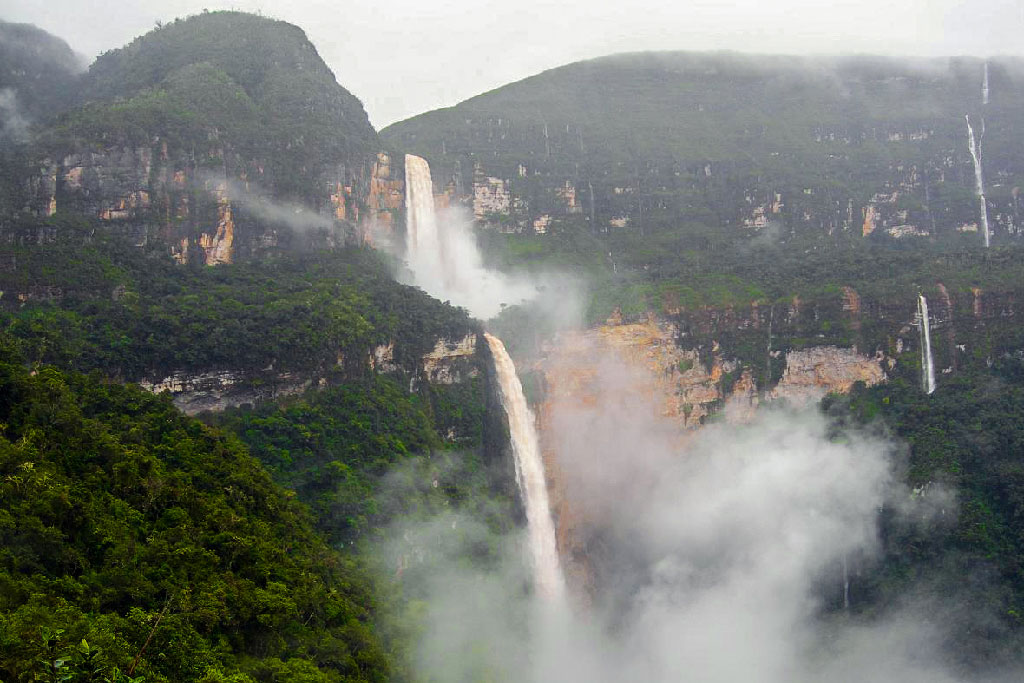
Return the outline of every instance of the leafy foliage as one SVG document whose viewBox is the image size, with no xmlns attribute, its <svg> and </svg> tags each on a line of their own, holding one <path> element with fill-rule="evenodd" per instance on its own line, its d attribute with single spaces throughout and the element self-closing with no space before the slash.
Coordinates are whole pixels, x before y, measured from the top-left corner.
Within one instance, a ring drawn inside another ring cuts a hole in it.
<svg viewBox="0 0 1024 683">
<path fill-rule="evenodd" d="M 395 341 L 395 362 L 410 370 L 439 337 L 462 338 L 472 327 L 465 312 L 438 302 L 418 290 L 395 283 L 385 263 L 370 249 L 352 248 L 323 254 L 289 255 L 263 263 L 224 265 L 213 268 L 176 266 L 166 255 L 150 255 L 106 241 L 84 247 L 72 240 L 51 245 L 11 249 L 6 257 L 15 266 L 0 277 L 7 302 L 20 293 L 28 300 L 0 317 L 29 359 L 87 371 L 97 369 L 110 375 L 135 380 L 151 375 L 160 378 L 174 371 L 198 372 L 229 368 L 247 372 L 337 369 L 351 374 L 361 372 L 371 346 Z"/>
<path fill-rule="evenodd" d="M 156 139 L 192 154 L 201 164 L 223 164 L 226 150 L 253 162 L 245 167 L 263 186 L 280 196 L 305 197 L 313 179 L 337 164 L 357 164 L 378 147 L 376 135 L 359 100 L 339 85 L 301 29 L 287 23 L 240 12 L 205 12 L 157 28 L 120 49 L 104 53 L 92 65 L 80 90 L 84 106 L 66 114 L 40 141 L 44 148 L 66 152 L 68 148 L 117 145 L 148 146 Z"/>
<path fill-rule="evenodd" d="M 244 680 L 387 680 L 388 658 L 371 628 L 372 599 L 369 584 L 352 562 L 332 553 L 312 529 L 306 510 L 277 487 L 238 441 L 179 414 L 169 400 L 92 377 L 41 367 L 32 372 L 6 363 L 0 366 L 0 471 L 0 538 L 0 675 L 10 681 L 38 675 L 61 681 L 67 666 L 83 671 L 72 680 L 100 680 L 84 669 L 131 672 L 155 681 Z"/>
<path fill-rule="evenodd" d="M 825 407 L 836 418 L 880 426 L 907 445 L 904 479 L 928 513 L 923 519 L 908 517 L 895 508 L 884 511 L 882 519 L 884 546 L 880 561 L 855 578 L 852 590 L 857 608 L 868 609 L 893 602 L 908 595 L 940 601 L 959 621 L 946 648 L 966 667 L 998 667 L 1018 660 L 1024 637 L 1024 540 L 1020 520 L 1024 512 L 1024 469 L 1020 456 L 1024 449 L 1024 366 L 1019 358 L 1003 358 L 988 372 L 963 373 L 943 379 L 934 395 L 924 395 L 917 383 L 901 380 L 867 389 L 859 386 L 849 397 L 831 397 Z"/>
</svg>

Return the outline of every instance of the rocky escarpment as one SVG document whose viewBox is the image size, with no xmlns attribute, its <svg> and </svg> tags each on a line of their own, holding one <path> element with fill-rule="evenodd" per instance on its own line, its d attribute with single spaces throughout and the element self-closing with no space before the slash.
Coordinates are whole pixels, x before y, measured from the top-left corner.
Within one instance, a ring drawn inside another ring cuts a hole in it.
<svg viewBox="0 0 1024 683">
<path fill-rule="evenodd" d="M 43 159 L 36 174 L 23 181 L 26 199 L 21 209 L 40 219 L 52 216 L 59 211 L 95 218 L 104 234 L 136 247 L 154 246 L 169 253 L 177 262 L 215 265 L 259 257 L 281 250 L 336 247 L 341 244 L 393 239 L 404 221 L 404 172 L 393 164 L 391 153 L 379 152 L 372 159 L 355 158 L 355 165 L 337 164 L 310 184 L 304 202 L 278 202 L 262 188 L 260 164 L 223 149 L 218 150 L 219 168 L 200 168 L 188 152 L 162 142 L 148 146 L 126 147 L 115 146 L 96 151 L 68 154 L 58 161 Z M 26 226 L 9 217 L 0 219 L 0 235 L 6 243 L 43 244 L 62 238 L 58 232 L 32 223 Z"/>
<path fill-rule="evenodd" d="M 313 387 L 322 387 L 348 379 L 365 371 L 406 378 L 411 391 L 430 385 L 447 386 L 464 384 L 486 373 L 487 359 L 481 354 L 479 334 L 472 332 L 459 339 L 439 338 L 433 348 L 410 364 L 396 361 L 395 340 L 374 347 L 364 359 L 346 359 L 340 353 L 336 367 L 306 372 L 276 372 L 271 368 L 258 372 L 225 369 L 205 372 L 175 372 L 165 376 L 143 378 L 138 382 L 141 387 L 153 393 L 168 392 L 176 405 L 186 414 L 193 415 L 208 411 L 214 412 L 245 405 L 256 405 L 282 397 L 301 393 Z"/>
<path fill-rule="evenodd" d="M 980 241 L 978 209 L 964 115 L 985 119 L 987 135 L 982 154 L 986 177 L 993 180 L 987 196 L 995 239 L 1003 244 L 1021 238 L 1021 123 L 1015 112 L 1024 98 L 1018 61 L 961 59 L 920 61 L 876 58 L 803 59 L 687 53 L 618 55 L 558 68 L 440 110 L 397 123 L 381 132 L 386 143 L 429 159 L 438 187 L 449 186 L 482 224 L 501 231 L 539 233 L 581 226 L 592 232 L 645 233 L 689 223 L 711 225 L 743 235 L 840 237 L 850 239 Z M 980 103 L 984 69 L 991 75 L 991 100 Z"/>
<path fill-rule="evenodd" d="M 617 320 L 589 331 L 562 333 L 550 342 L 537 368 L 543 379 L 543 395 L 576 396 L 583 404 L 590 400 L 592 382 L 602 364 L 614 358 L 630 370 L 628 385 L 640 395 L 656 397 L 659 416 L 670 419 L 684 429 L 697 429 L 709 418 L 721 412 L 726 419 L 743 419 L 762 401 L 785 399 L 797 404 L 805 404 L 830 392 L 847 393 L 857 381 L 870 386 L 886 380 L 885 368 L 892 360 L 881 354 L 869 356 L 859 352 L 855 347 L 817 346 L 775 353 L 776 363 L 785 368 L 779 381 L 768 388 L 759 383 L 756 370 L 717 342 L 709 349 L 687 347 L 675 323 L 650 316 L 644 322 L 627 323 Z"/>
<path fill-rule="evenodd" d="M 748 421 L 762 402 L 783 399 L 800 404 L 829 393 L 848 391 L 856 380 L 870 385 L 886 380 L 879 358 L 866 357 L 853 348 L 819 347 L 791 351 L 778 359 L 786 364 L 786 373 L 771 393 L 758 386 L 754 370 L 717 343 L 705 354 L 702 349 L 682 347 L 680 333 L 674 323 L 650 317 L 642 322 L 624 323 L 618 318 L 603 326 L 583 332 L 564 333 L 552 340 L 536 369 L 542 380 L 541 400 L 537 410 L 552 508 L 556 516 L 558 545 L 573 586 L 586 592 L 595 587 L 590 558 L 594 529 L 586 508 L 574 503 L 560 465 L 573 456 L 563 451 L 566 414 L 582 425 L 600 415 L 614 414 L 625 420 L 634 415 L 629 410 L 654 411 L 654 415 L 640 416 L 674 431 L 680 443 L 708 420 L 718 416 L 731 421 Z"/>
<path fill-rule="evenodd" d="M 121 49 L 102 54 L 82 79 L 78 106 L 40 133 L 24 153 L 30 171 L 1 196 L 0 231 L 7 242 L 47 240 L 33 225 L 56 214 L 77 214 L 93 219 L 99 230 L 132 245 L 151 245 L 172 254 L 180 263 L 224 264 L 282 249 L 329 247 L 362 238 L 361 225 L 395 208 L 387 161 L 376 155 L 381 146 L 360 102 L 340 86 L 301 30 L 286 23 L 235 12 L 212 12 L 164 25 Z"/>
<path fill-rule="evenodd" d="M 828 393 L 848 393 L 855 383 L 860 382 L 867 386 L 872 386 L 886 380 L 883 366 L 886 362 L 885 357 L 880 355 L 870 358 L 858 353 L 856 349 L 825 346 L 791 351 L 785 355 L 785 371 L 780 381 L 771 392 L 771 399 L 784 399 L 794 404 L 803 405 L 818 401 Z"/>
<path fill-rule="evenodd" d="M 369 189 L 377 182 L 376 169 L 360 158 L 334 166 L 311 181 L 303 201 L 275 200 L 271 191 L 263 188 L 260 164 L 226 148 L 215 150 L 216 167 L 200 166 L 187 149 L 158 140 L 150 145 L 104 147 L 100 150 L 68 153 L 57 160 L 44 159 L 39 175 L 25 180 L 26 200 L 21 208 L 42 219 L 61 211 L 95 219 L 103 233 L 132 246 L 157 245 L 183 264 L 193 262 L 214 265 L 263 256 L 276 250 L 333 246 L 361 240 L 364 232 L 360 218 L 367 199 L 375 199 Z M 44 243 L 60 236 L 34 227 L 26 229 L 10 217 L 3 224 L 3 236 L 8 243 Z M 374 218 L 383 211 L 374 207 L 367 212 Z"/>
<path fill-rule="evenodd" d="M 572 462 L 575 470 L 588 465 L 564 459 L 586 457 L 566 452 L 566 415 L 575 426 L 612 414 L 619 419 L 640 419 L 665 429 L 684 447 L 689 436 L 710 420 L 741 422 L 751 419 L 760 405 L 783 402 L 795 407 L 807 407 L 829 393 L 849 393 L 859 382 L 868 387 L 898 378 L 920 386 L 921 323 L 915 316 L 915 294 L 882 301 L 866 300 L 847 287 L 831 301 L 803 302 L 678 312 L 664 320 L 651 315 L 629 322 L 615 315 L 604 325 L 580 332 L 563 333 L 548 342 L 532 370 L 539 388 L 535 397 L 552 507 L 556 520 L 559 549 L 574 586 L 586 594 L 599 581 L 589 560 L 601 539 L 585 508 L 573 503 L 561 462 Z M 1020 330 L 1015 300 L 1010 294 L 986 293 L 977 288 L 954 292 L 940 284 L 927 292 L 931 299 L 930 318 L 941 392 L 943 378 L 971 365 L 986 365 L 994 356 L 1024 353 L 1024 333 Z"/>
</svg>

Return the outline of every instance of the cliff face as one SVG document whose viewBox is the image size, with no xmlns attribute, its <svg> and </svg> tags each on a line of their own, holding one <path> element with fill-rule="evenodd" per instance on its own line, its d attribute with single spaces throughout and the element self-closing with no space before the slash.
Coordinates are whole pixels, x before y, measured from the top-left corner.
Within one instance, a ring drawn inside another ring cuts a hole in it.
<svg viewBox="0 0 1024 683">
<path fill-rule="evenodd" d="M 43 219 L 59 212 L 92 217 L 104 232 L 135 245 L 148 244 L 171 253 L 180 263 L 197 261 L 211 266 L 259 256 L 278 249 L 323 248 L 362 238 L 361 223 L 396 208 L 388 183 L 387 160 L 378 158 L 379 141 L 359 100 L 341 87 L 301 30 L 285 23 L 236 12 L 212 12 L 173 22 L 101 56 L 81 79 L 76 106 L 40 133 L 23 152 L 37 171 L 26 173 L 0 201 L 0 230 L 7 242 L 37 238 L 18 231 L 24 212 Z"/>
<path fill-rule="evenodd" d="M 591 232 L 636 233 L 690 223 L 726 228 L 746 237 L 784 227 L 784 234 L 853 239 L 977 241 L 979 217 L 964 113 L 987 120 L 982 164 L 990 181 L 988 200 L 994 235 L 1004 244 L 1021 238 L 1022 218 L 1018 184 L 1022 173 L 1019 117 L 1014 112 L 1024 99 L 1020 84 L 1021 64 L 1014 59 L 988 61 L 994 97 L 981 108 L 982 61 L 966 59 L 916 61 L 880 58 L 807 59 L 685 53 L 620 55 L 561 67 L 468 100 L 452 108 L 426 113 L 382 130 L 384 142 L 429 159 L 438 185 L 455 187 L 457 200 L 472 208 L 478 221 L 496 230 L 534 233 L 584 226 Z"/>
<path fill-rule="evenodd" d="M 719 415 L 730 421 L 748 421 L 762 401 L 783 398 L 801 404 L 830 392 L 846 392 L 856 380 L 872 385 L 886 379 L 878 358 L 865 357 L 852 348 L 816 347 L 785 353 L 786 373 L 774 391 L 766 393 L 757 386 L 753 370 L 720 345 L 714 345 L 705 361 L 700 349 L 681 347 L 679 329 L 672 323 L 651 317 L 644 322 L 624 323 L 616 319 L 596 329 L 559 335 L 548 347 L 537 368 L 542 378 L 542 400 L 537 409 L 552 506 L 557 520 L 557 542 L 573 586 L 587 594 L 598 580 L 591 562 L 599 530 L 605 521 L 589 519 L 590 512 L 576 500 L 559 464 L 574 456 L 562 451 L 565 442 L 558 430 L 566 428 L 566 414 L 573 415 L 573 422 L 582 424 L 609 410 L 615 413 L 649 405 L 657 413 L 650 417 L 674 433 L 681 444 L 708 419 Z"/>
<path fill-rule="evenodd" d="M 872 386 L 886 380 L 882 366 L 886 359 L 881 355 L 871 358 L 858 354 L 855 348 L 846 349 L 830 346 L 791 351 L 785 355 L 785 370 L 781 380 L 771 392 L 772 399 L 785 399 L 794 404 L 803 405 L 818 401 L 828 393 L 848 393 L 855 382 L 862 382 L 867 386 Z"/>
<path fill-rule="evenodd" d="M 870 386 L 901 376 L 912 384 L 920 381 L 920 322 L 916 318 L 916 294 L 881 302 L 864 300 L 848 287 L 830 304 L 793 301 L 785 305 L 677 312 L 671 319 L 648 318 L 629 323 L 616 314 L 603 325 L 586 331 L 561 334 L 546 345 L 534 368 L 541 384 L 536 406 L 560 549 L 573 586 L 586 595 L 600 580 L 592 558 L 600 557 L 600 530 L 609 520 L 591 519 L 592 511 L 583 506 L 563 470 L 581 471 L 580 454 L 567 451 L 566 425 L 584 425 L 609 414 L 621 415 L 617 419 L 643 419 L 659 425 L 684 447 L 687 437 L 709 420 L 748 421 L 764 403 L 782 401 L 797 407 L 807 406 L 830 393 L 848 393 L 858 381 Z M 1024 352 L 1024 339 L 1019 331 L 1014 298 L 980 291 L 952 292 L 940 284 L 929 294 L 932 337 L 941 388 L 943 378 L 970 364 L 984 364 L 995 355 Z M 635 410 L 654 412 L 638 416 Z"/>
<path fill-rule="evenodd" d="M 800 405 L 819 399 L 829 392 L 847 393 L 858 380 L 870 386 L 886 380 L 885 367 L 895 365 L 895 360 L 880 353 L 868 357 L 852 347 L 817 346 L 774 353 L 778 365 L 785 368 L 779 381 L 767 389 L 758 384 L 756 369 L 734 355 L 734 351 L 713 341 L 710 349 L 686 347 L 677 324 L 650 316 L 646 321 L 633 323 L 610 320 L 608 324 L 586 331 L 559 334 L 546 348 L 537 368 L 543 378 L 543 396 L 575 396 L 583 404 L 591 400 L 593 381 L 601 363 L 618 362 L 631 369 L 630 389 L 639 395 L 656 397 L 659 416 L 670 420 L 684 430 L 698 429 L 710 416 L 722 413 L 727 420 L 743 419 L 763 400 L 786 399 Z"/>
<path fill-rule="evenodd" d="M 43 218 L 61 211 L 95 218 L 104 232 L 135 246 L 157 245 L 183 264 L 196 260 L 207 265 L 230 263 L 237 259 L 257 258 L 279 249 L 331 247 L 342 243 L 362 240 L 365 229 L 359 208 L 372 202 L 368 218 L 376 220 L 389 215 L 394 199 L 389 195 L 382 201 L 373 191 L 381 185 L 376 167 L 364 166 L 361 158 L 354 159 L 355 165 L 340 163 L 311 181 L 302 201 L 277 200 L 264 186 L 261 162 L 245 158 L 225 147 L 216 151 L 217 166 L 203 168 L 186 149 L 158 140 L 150 145 L 105 147 L 98 151 L 77 151 L 40 163 L 40 173 L 23 182 L 26 200 L 21 208 Z M 48 241 L 46 234 L 25 234 L 11 218 L 0 222 L 5 242 Z"/>
<path fill-rule="evenodd" d="M 423 385 L 459 385 L 486 374 L 487 359 L 480 353 L 478 334 L 472 333 L 460 339 L 437 338 L 433 349 L 408 366 L 396 362 L 395 341 L 373 347 L 365 359 L 347 359 L 339 355 L 337 367 L 311 372 L 276 372 L 271 368 L 259 373 L 224 370 L 198 373 L 176 372 L 164 377 L 141 378 L 138 385 L 153 393 L 169 392 L 177 406 L 186 414 L 193 415 L 206 411 L 219 412 L 231 407 L 255 405 L 282 397 L 301 393 L 314 386 L 323 387 L 367 370 L 408 379 L 410 391 L 418 389 Z"/>
</svg>

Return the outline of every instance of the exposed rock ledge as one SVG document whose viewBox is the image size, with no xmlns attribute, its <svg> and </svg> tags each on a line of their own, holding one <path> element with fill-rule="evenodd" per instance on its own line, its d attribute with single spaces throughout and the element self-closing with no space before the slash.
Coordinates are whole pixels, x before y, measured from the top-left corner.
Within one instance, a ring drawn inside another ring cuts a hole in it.
<svg viewBox="0 0 1024 683">
<path fill-rule="evenodd" d="M 280 397 L 301 393 L 313 384 L 313 380 L 288 373 L 279 374 L 273 382 L 263 382 L 234 371 L 215 371 L 195 374 L 176 372 L 157 382 L 143 380 L 138 383 L 140 387 L 153 393 L 171 392 L 176 406 L 186 414 L 195 415 L 206 411 L 217 412 L 247 404 L 253 405 Z"/>
<path fill-rule="evenodd" d="M 830 392 L 847 393 L 858 380 L 870 386 L 885 381 L 881 356 L 873 358 L 861 354 L 854 348 L 822 346 L 784 352 L 786 368 L 779 384 L 769 391 L 759 390 L 753 371 L 738 360 L 727 357 L 728 350 L 713 342 L 706 350 L 680 347 L 677 327 L 651 316 L 644 322 L 624 324 L 616 315 L 606 325 L 584 331 L 563 333 L 550 343 L 534 368 L 543 376 L 543 399 L 536 407 L 551 506 L 556 520 L 557 543 L 570 584 L 580 589 L 579 597 L 585 601 L 597 580 L 592 564 L 594 531 L 604 523 L 591 518 L 592 511 L 574 502 L 561 464 L 581 456 L 565 446 L 565 431 L 554 426 L 568 415 L 572 424 L 586 425 L 587 421 L 600 418 L 599 408 L 616 411 L 632 406 L 652 410 L 657 422 L 665 425 L 681 446 L 715 414 L 730 423 L 743 423 L 753 417 L 764 399 L 785 399 L 798 406 L 806 406 Z"/>
<path fill-rule="evenodd" d="M 881 357 L 872 358 L 862 355 L 854 348 L 841 348 L 833 346 L 825 346 L 791 351 L 786 354 L 786 368 L 781 380 L 771 393 L 773 399 L 785 399 L 796 405 L 803 405 L 820 400 L 827 392 L 848 393 L 855 382 L 861 381 L 870 386 L 883 382 L 886 378 L 881 363 L 885 360 Z"/>
<path fill-rule="evenodd" d="M 424 377 L 429 383 L 450 385 L 460 383 L 466 379 L 476 377 L 479 373 L 479 369 L 471 362 L 477 354 L 478 335 L 470 333 L 460 340 L 455 341 L 444 339 L 438 340 L 433 350 L 422 356 L 422 369 Z"/>
<path fill-rule="evenodd" d="M 201 373 L 175 372 L 158 381 L 140 380 L 138 386 L 153 393 L 170 392 L 177 407 L 187 414 L 193 415 L 206 411 L 216 412 L 248 404 L 255 405 L 282 397 L 301 393 L 314 385 L 325 386 L 328 379 L 322 375 L 293 373 L 265 374 L 253 374 L 230 370 L 220 370 Z M 480 371 L 477 353 L 478 336 L 472 333 L 459 340 L 439 339 L 432 350 L 421 357 L 418 372 L 414 373 L 410 386 L 414 388 L 418 377 L 431 384 L 457 384 L 478 376 Z M 385 373 L 400 372 L 404 369 L 394 361 L 394 341 L 374 348 L 367 356 L 366 363 L 370 370 Z"/>
</svg>

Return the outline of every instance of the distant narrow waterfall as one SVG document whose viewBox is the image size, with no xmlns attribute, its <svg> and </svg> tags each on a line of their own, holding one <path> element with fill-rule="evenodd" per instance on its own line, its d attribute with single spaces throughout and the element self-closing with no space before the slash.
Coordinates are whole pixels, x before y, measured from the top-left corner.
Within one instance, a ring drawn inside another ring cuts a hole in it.
<svg viewBox="0 0 1024 683">
<path fill-rule="evenodd" d="M 989 65 L 987 60 L 984 63 L 982 90 L 982 104 L 986 106 L 989 102 L 990 89 L 989 88 Z"/>
<path fill-rule="evenodd" d="M 564 596 L 565 587 L 556 545 L 554 525 L 550 512 L 546 481 L 533 414 L 527 403 L 514 365 L 501 340 L 489 334 L 484 335 L 492 353 L 501 390 L 501 401 L 508 418 L 516 475 L 527 517 L 529 544 L 537 592 L 548 599 L 559 600 Z"/>
<path fill-rule="evenodd" d="M 930 324 L 927 301 L 923 294 L 919 294 L 918 307 L 918 314 L 920 321 L 920 328 L 922 344 L 922 387 L 926 394 L 931 394 L 935 391 L 936 383 L 933 354 L 931 345 Z"/>
<path fill-rule="evenodd" d="M 971 124 L 969 115 L 965 115 L 968 132 L 969 149 L 973 160 L 975 175 L 976 193 L 979 199 L 980 207 L 980 218 L 985 248 L 990 246 L 990 233 L 986 198 L 980 152 L 980 143 L 985 131 L 983 118 L 982 122 L 981 135 L 976 139 L 974 130 Z"/>
</svg>

